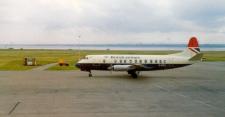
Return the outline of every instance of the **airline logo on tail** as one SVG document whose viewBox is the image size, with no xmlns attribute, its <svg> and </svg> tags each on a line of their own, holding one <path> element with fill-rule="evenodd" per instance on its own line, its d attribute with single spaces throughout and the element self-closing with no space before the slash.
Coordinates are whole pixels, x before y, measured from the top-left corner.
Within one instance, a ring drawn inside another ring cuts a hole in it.
<svg viewBox="0 0 225 117">
<path fill-rule="evenodd" d="M 192 37 L 189 41 L 188 47 L 189 49 L 190 50 L 195 53 L 198 54 L 200 53 L 200 50 L 197 38 L 196 37 Z"/>
</svg>

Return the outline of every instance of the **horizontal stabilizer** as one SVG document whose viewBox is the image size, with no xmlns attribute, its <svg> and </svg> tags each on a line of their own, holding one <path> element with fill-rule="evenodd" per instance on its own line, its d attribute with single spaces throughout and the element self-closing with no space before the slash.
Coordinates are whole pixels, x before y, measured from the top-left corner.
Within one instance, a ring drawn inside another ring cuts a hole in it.
<svg viewBox="0 0 225 117">
<path fill-rule="evenodd" d="M 203 58 L 203 53 L 198 53 L 200 54 L 197 54 L 188 60 L 193 61 L 197 61 L 201 60 L 202 56 Z"/>
</svg>

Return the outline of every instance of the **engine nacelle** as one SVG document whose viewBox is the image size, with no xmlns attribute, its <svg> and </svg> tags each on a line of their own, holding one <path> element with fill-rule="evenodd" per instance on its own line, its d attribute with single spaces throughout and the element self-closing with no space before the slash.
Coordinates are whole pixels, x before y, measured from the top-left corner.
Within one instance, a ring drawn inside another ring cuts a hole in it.
<svg viewBox="0 0 225 117">
<path fill-rule="evenodd" d="M 134 69 L 132 65 L 113 65 L 111 68 L 111 70 L 116 71 L 128 71 Z"/>
</svg>

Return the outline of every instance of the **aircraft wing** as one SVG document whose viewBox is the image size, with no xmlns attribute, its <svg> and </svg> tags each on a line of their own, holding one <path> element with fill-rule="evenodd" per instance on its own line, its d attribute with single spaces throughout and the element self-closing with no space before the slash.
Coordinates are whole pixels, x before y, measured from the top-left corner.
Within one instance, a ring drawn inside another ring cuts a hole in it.
<svg viewBox="0 0 225 117">
<path fill-rule="evenodd" d="M 152 67 L 150 67 L 140 64 L 134 64 L 132 65 L 131 66 L 132 70 L 136 70 L 145 69 L 152 69 Z"/>
<path fill-rule="evenodd" d="M 150 67 L 140 64 L 132 64 L 130 65 L 114 65 L 109 67 L 108 70 L 121 71 L 129 71 L 136 70 L 134 71 L 143 70 L 152 69 L 152 67 Z"/>
</svg>

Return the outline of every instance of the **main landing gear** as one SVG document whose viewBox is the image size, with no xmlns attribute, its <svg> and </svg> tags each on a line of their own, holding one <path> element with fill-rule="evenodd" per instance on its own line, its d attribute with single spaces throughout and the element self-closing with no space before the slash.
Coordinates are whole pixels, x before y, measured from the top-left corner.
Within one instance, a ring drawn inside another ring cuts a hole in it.
<svg viewBox="0 0 225 117">
<path fill-rule="evenodd" d="M 138 78 L 138 76 L 140 72 L 138 71 L 128 71 L 128 75 L 129 74 L 134 78 Z"/>
</svg>

